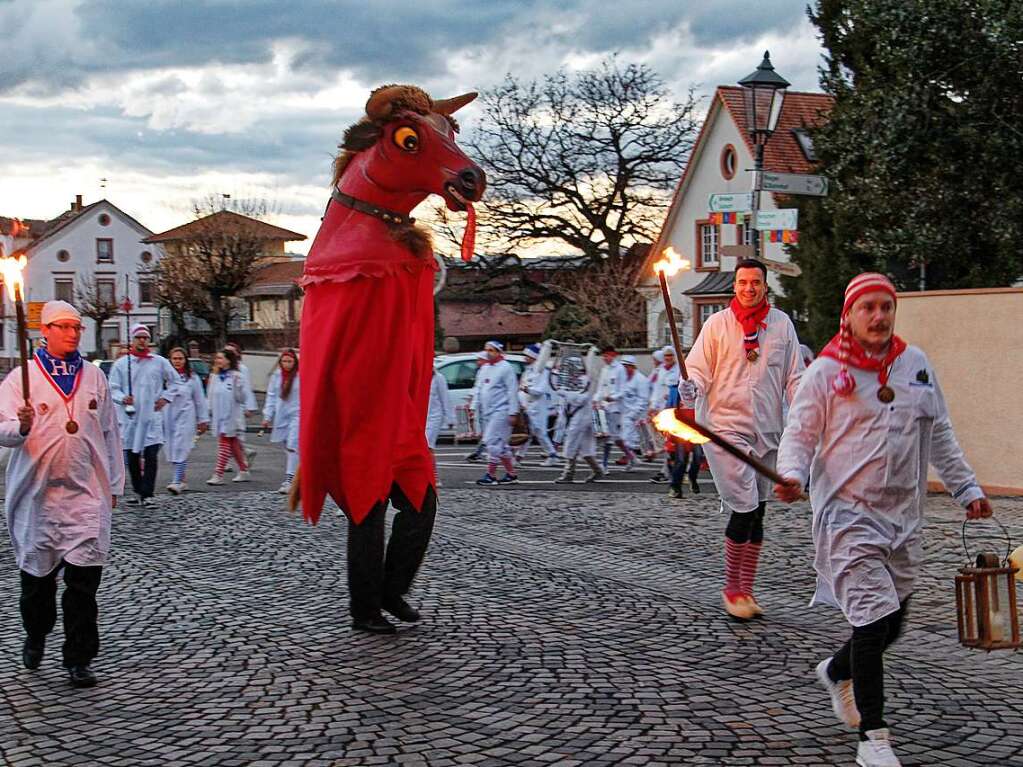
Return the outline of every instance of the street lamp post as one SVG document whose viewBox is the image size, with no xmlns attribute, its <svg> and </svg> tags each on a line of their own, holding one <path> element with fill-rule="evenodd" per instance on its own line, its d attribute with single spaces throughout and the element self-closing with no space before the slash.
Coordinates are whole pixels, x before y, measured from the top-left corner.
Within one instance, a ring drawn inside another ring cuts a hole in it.
<svg viewBox="0 0 1023 767">
<path fill-rule="evenodd" d="M 790 83 L 776 73 L 769 57 L 769 52 L 765 51 L 764 58 L 755 71 L 738 82 L 744 90 L 744 102 L 747 127 L 754 146 L 754 182 L 752 195 L 751 226 L 755 227 L 752 237 L 755 257 L 759 259 L 761 255 L 761 240 L 759 230 L 755 229 L 757 213 L 760 206 L 760 196 L 764 158 L 764 147 L 776 128 L 782 109 L 786 90 Z"/>
</svg>

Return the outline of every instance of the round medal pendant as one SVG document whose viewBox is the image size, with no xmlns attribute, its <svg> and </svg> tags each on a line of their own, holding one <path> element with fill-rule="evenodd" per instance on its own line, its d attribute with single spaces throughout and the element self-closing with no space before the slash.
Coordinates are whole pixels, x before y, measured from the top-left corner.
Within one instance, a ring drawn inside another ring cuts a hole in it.
<svg viewBox="0 0 1023 767">
<path fill-rule="evenodd" d="M 886 385 L 880 388 L 877 393 L 877 398 L 883 403 L 887 404 L 892 402 L 895 397 L 895 393 L 893 389 Z"/>
<path fill-rule="evenodd" d="M 78 423 L 74 420 L 69 420 L 66 424 L 66 431 L 70 434 L 74 434 L 79 431 L 79 427 Z"/>
<path fill-rule="evenodd" d="M 746 354 L 748 361 L 752 362 L 756 362 L 759 357 L 758 351 L 754 349 L 750 349 Z"/>
</svg>

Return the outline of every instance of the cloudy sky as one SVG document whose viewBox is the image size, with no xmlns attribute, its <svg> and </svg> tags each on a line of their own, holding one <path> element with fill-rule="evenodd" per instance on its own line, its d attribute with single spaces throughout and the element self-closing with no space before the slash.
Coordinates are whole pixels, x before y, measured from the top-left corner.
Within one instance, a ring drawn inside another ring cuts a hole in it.
<svg viewBox="0 0 1023 767">
<path fill-rule="evenodd" d="M 192 200 L 211 194 L 270 199 L 277 206 L 274 222 L 313 237 L 327 196 L 331 157 L 344 128 L 358 117 L 370 88 L 385 82 L 411 82 L 426 88 L 436 98 L 489 87 L 510 72 L 529 79 L 564 68 L 586 68 L 615 50 L 623 60 L 650 64 L 679 96 L 691 86 L 704 95 L 751 72 L 767 48 L 777 69 L 799 90 L 816 90 L 821 47 L 805 15 L 806 0 L 719 0 L 713 3 L 666 0 L 379 0 L 363 1 L 293 0 L 0 0 L 0 26 L 5 38 L 0 59 L 0 215 L 50 219 L 80 193 L 88 203 L 104 196 L 157 232 L 187 221 Z M 474 115 L 471 106 L 459 114 L 464 131 L 471 131 Z"/>
</svg>

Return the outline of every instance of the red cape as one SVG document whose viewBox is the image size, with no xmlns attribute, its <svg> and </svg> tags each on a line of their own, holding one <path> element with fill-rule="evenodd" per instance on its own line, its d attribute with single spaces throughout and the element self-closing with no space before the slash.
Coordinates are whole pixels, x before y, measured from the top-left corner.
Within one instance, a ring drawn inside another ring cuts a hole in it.
<svg viewBox="0 0 1023 767">
<path fill-rule="evenodd" d="M 301 502 L 306 520 L 317 523 L 326 495 L 330 495 L 354 523 L 359 525 L 375 504 L 387 501 L 394 483 L 418 509 L 436 478 L 425 434 L 433 360 L 434 328 L 433 278 L 436 267 L 431 255 L 416 255 L 392 240 L 384 222 L 332 202 L 309 253 L 302 282 L 306 292 L 301 321 L 302 375 L 300 429 Z"/>
</svg>

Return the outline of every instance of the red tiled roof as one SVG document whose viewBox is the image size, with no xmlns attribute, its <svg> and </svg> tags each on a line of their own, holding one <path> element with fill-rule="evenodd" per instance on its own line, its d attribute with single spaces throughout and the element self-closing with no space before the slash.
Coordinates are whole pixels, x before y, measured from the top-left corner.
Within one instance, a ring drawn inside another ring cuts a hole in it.
<svg viewBox="0 0 1023 767">
<path fill-rule="evenodd" d="M 531 335 L 540 336 L 546 328 L 551 315 L 547 312 L 535 312 L 520 314 L 494 303 L 483 305 L 473 302 L 440 302 L 439 307 L 439 322 L 446 336 L 467 337 L 484 337 L 518 335 Z"/>
<path fill-rule="evenodd" d="M 255 271 L 252 281 L 249 286 L 240 292 L 240 296 L 279 295 L 285 295 L 291 292 L 298 280 L 303 274 L 305 259 L 293 259 L 286 261 L 276 261 L 260 267 Z"/>
<path fill-rule="evenodd" d="M 792 130 L 796 128 L 815 127 L 825 121 L 834 99 L 826 94 L 787 91 L 777 128 L 764 148 L 764 164 L 767 171 L 791 173 L 813 173 L 815 166 L 805 156 Z M 731 116 L 751 153 L 753 149 L 747 129 L 743 89 L 738 86 L 718 86 L 714 99 L 720 99 Z"/>
<path fill-rule="evenodd" d="M 258 239 L 292 241 L 299 241 L 307 239 L 305 235 L 288 230 L 230 211 L 223 210 L 147 238 L 144 242 L 151 243 L 169 242 L 187 240 L 217 230 L 232 234 L 241 234 Z"/>
</svg>

